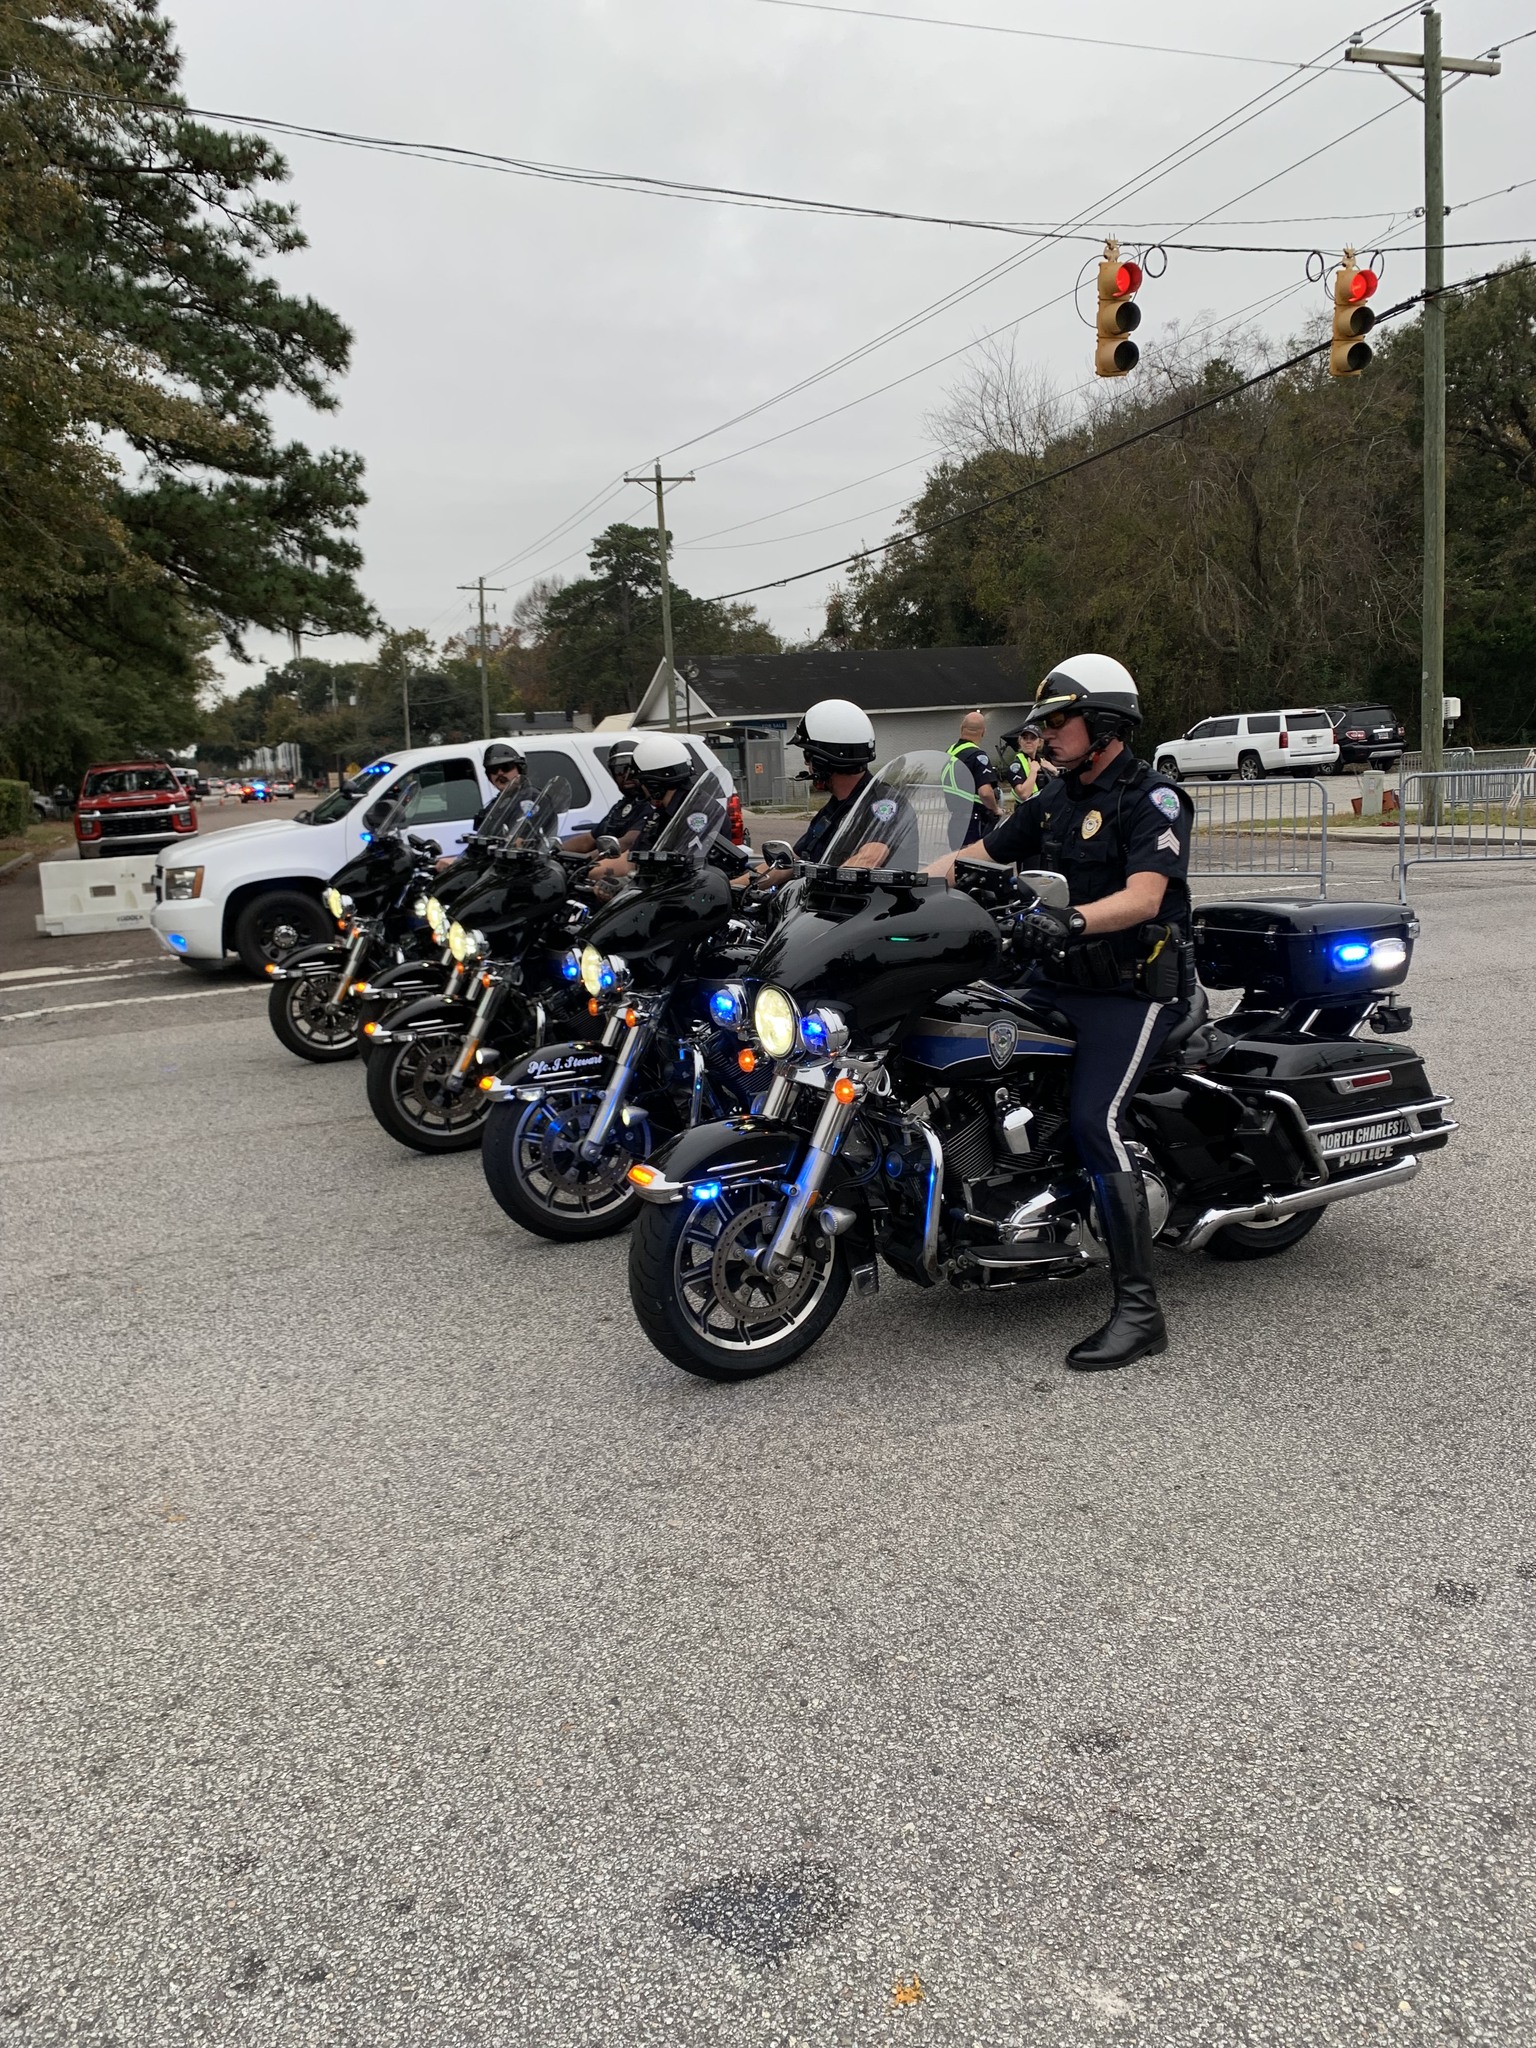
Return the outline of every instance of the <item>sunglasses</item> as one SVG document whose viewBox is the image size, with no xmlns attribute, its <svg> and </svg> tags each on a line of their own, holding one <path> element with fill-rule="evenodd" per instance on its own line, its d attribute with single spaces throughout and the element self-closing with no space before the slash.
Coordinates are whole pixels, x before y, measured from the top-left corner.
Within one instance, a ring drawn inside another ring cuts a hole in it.
<svg viewBox="0 0 1536 2048">
<path fill-rule="evenodd" d="M 499 765 L 491 768 L 488 773 L 491 780 L 501 780 L 506 779 L 519 772 L 515 767 Z"/>
</svg>

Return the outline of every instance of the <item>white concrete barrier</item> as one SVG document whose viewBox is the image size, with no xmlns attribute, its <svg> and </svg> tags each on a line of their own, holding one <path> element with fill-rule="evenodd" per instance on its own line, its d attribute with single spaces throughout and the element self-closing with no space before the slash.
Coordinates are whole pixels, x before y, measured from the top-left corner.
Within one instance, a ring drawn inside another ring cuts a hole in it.
<svg viewBox="0 0 1536 2048">
<path fill-rule="evenodd" d="M 148 926 L 154 902 L 153 880 L 157 858 L 152 854 L 108 859 L 40 862 L 39 871 L 42 887 L 42 910 L 35 920 L 38 933 L 50 936 L 69 936 Z"/>
</svg>

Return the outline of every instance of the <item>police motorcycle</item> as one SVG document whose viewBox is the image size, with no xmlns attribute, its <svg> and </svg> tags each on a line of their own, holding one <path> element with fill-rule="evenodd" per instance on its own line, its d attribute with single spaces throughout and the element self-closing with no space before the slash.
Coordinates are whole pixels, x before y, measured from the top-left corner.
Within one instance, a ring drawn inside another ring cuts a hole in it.
<svg viewBox="0 0 1536 2048">
<path fill-rule="evenodd" d="M 557 778 L 535 793 L 516 791 L 510 816 L 474 886 L 457 898 L 444 940 L 454 971 L 443 991 L 401 1006 L 373 1031 L 367 1078 L 368 1103 L 384 1129 L 402 1144 L 430 1154 L 470 1149 L 480 1142 L 492 1103 L 477 1082 L 546 1037 L 552 1023 L 563 1023 L 574 1004 L 561 967 L 588 906 L 570 895 L 569 875 L 586 867 L 591 857 L 562 854 L 553 836 L 560 812 L 570 804 L 568 784 Z"/>
<path fill-rule="evenodd" d="M 747 1021 L 739 974 L 763 942 L 766 908 L 753 892 L 732 888 L 730 877 L 746 872 L 747 858 L 722 835 L 728 798 L 708 771 L 682 796 L 652 849 L 634 854 L 634 882 L 591 917 L 561 969 L 603 1027 L 564 1043 L 542 1043 L 483 1086 L 495 1104 L 482 1143 L 482 1163 L 490 1191 L 506 1214 L 531 1232 L 561 1242 L 615 1234 L 633 1219 L 639 1196 L 626 1177 L 630 1168 L 683 1129 L 746 1109 L 762 1084 L 752 1078 L 756 1054 L 740 1045 L 734 1027 Z"/>
<path fill-rule="evenodd" d="M 440 850 L 436 842 L 406 832 L 404 822 L 419 785 L 410 779 L 377 803 L 365 818 L 365 843 L 359 853 L 332 876 L 321 898 L 341 934 L 337 939 L 293 948 L 265 969 L 272 983 L 268 1009 L 269 1022 L 280 1043 L 300 1058 L 323 1064 L 355 1057 L 361 1043 L 362 1013 L 359 995 L 371 970 L 391 971 L 415 946 L 421 923 L 420 903 Z"/>
<path fill-rule="evenodd" d="M 402 942 L 396 962 L 357 982 L 352 992 L 362 1012 L 360 1049 L 365 1060 L 371 1055 L 374 1040 L 394 1010 L 425 997 L 440 996 L 446 1001 L 460 1001 L 472 978 L 473 962 L 454 960 L 447 941 L 458 903 L 479 888 L 494 856 L 521 815 L 520 801 L 531 793 L 522 787 L 502 792 L 489 806 L 478 829 L 466 835 L 460 857 L 443 874 L 429 867 L 411 904 L 416 922 L 411 937 Z"/>
<path fill-rule="evenodd" d="M 1043 991 L 1012 983 L 1008 935 L 1038 904 L 1067 905 L 1065 879 L 960 863 L 954 887 L 923 873 L 966 829 L 939 783 L 939 756 L 906 756 L 882 770 L 801 888 L 800 904 L 752 963 L 754 1040 L 773 1072 L 760 1111 L 698 1126 L 630 1176 L 643 1204 L 631 1238 L 630 1281 L 635 1315 L 657 1349 L 685 1370 L 716 1381 L 748 1378 L 789 1364 L 826 1331 L 849 1292 L 875 1293 L 882 1264 L 915 1284 L 989 1288 L 1076 1277 L 1108 1262 L 1087 1182 L 1073 1155 L 1067 1115 L 1074 1032 Z M 1361 1038 L 1366 1027 L 1391 1039 L 1412 1024 L 1394 992 L 1407 976 L 1417 922 L 1396 904 L 1259 902 L 1204 905 L 1195 916 L 1195 959 L 1211 988 L 1243 990 L 1237 1010 L 1214 1023 L 1198 987 L 1128 1111 L 1155 1234 L 1165 1245 L 1233 1260 L 1273 1256 L 1295 1245 L 1333 1202 L 1401 1185 L 1456 1128 L 1411 1046 Z"/>
</svg>

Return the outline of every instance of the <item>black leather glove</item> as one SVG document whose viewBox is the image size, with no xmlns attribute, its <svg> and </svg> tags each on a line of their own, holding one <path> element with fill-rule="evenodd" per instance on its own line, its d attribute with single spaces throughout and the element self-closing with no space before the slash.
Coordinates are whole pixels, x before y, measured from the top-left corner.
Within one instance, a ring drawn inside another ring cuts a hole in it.
<svg viewBox="0 0 1536 2048">
<path fill-rule="evenodd" d="M 1015 929 L 1015 945 L 1025 956 L 1048 959 L 1059 959 L 1084 935 L 1085 921 L 1079 911 L 1072 909 L 1064 911 L 1042 904 L 1038 904 L 1020 919 Z"/>
</svg>

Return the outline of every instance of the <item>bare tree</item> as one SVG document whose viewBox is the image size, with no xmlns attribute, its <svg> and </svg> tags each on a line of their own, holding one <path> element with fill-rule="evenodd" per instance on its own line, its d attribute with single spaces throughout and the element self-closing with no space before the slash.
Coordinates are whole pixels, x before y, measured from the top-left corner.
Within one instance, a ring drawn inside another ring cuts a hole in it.
<svg viewBox="0 0 1536 2048">
<path fill-rule="evenodd" d="M 1067 407 L 1045 373 L 1035 366 L 1018 363 L 1016 335 L 1005 341 L 994 337 L 981 345 L 959 381 L 950 390 L 943 408 L 925 418 L 925 428 L 952 458 L 963 461 L 991 452 L 1036 456 L 1060 434 L 1066 425 Z"/>
</svg>

